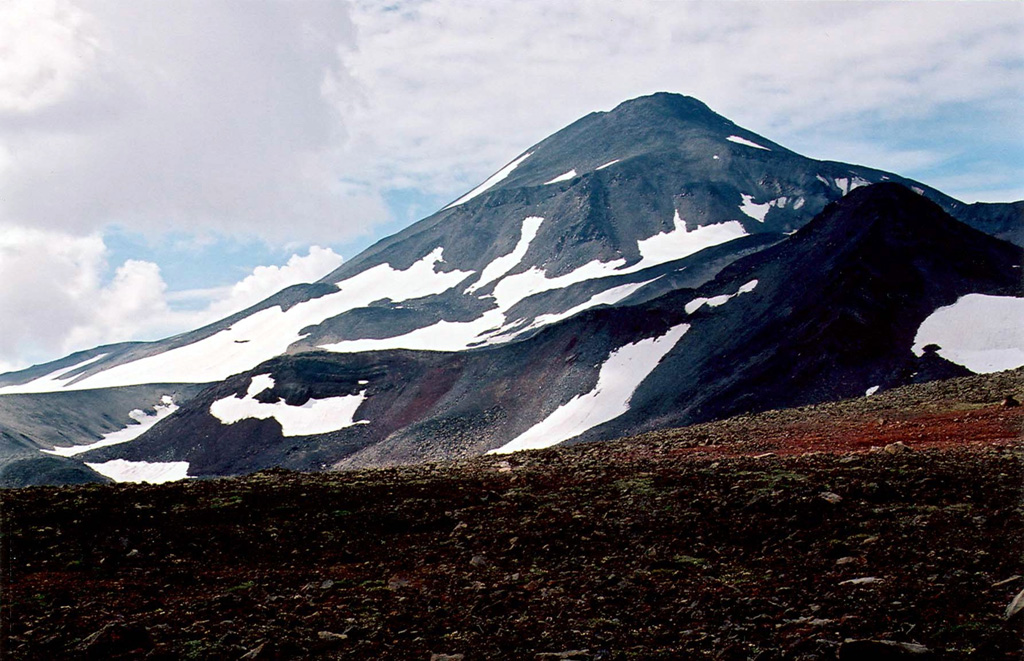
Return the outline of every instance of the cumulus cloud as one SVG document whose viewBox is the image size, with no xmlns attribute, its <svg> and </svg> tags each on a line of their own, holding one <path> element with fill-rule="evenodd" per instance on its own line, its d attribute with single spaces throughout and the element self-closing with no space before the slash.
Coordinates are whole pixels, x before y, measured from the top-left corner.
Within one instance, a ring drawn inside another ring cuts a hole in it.
<svg viewBox="0 0 1024 661">
<path fill-rule="evenodd" d="M 344 182 L 337 171 L 346 137 L 338 103 L 351 85 L 340 56 L 354 44 L 354 33 L 345 4 L 317 2 L 247 4 L 222 0 L 196 3 L 131 3 L 96 0 L 9 0 L 0 7 L 0 145 L 0 174 L 5 189 L 0 208 L 1 217 L 79 234 L 117 224 L 140 231 L 214 232 L 257 236 L 280 243 L 328 235 L 337 243 L 361 234 L 388 216 L 377 190 L 362 183 Z"/>
<path fill-rule="evenodd" d="M 177 292 L 151 261 L 124 260 L 109 282 L 104 235 L 111 229 L 155 237 L 220 237 L 302 247 L 314 244 L 340 247 L 389 221 L 384 198 L 398 189 L 454 200 L 535 142 L 591 111 L 611 108 L 625 99 L 661 90 L 691 93 L 736 122 L 813 157 L 856 161 L 917 177 L 969 200 L 1021 197 L 1024 87 L 1024 3 L 788 2 L 681 2 L 597 0 L 486 2 L 455 0 L 247 3 L 226 0 L 144 4 L 114 0 L 5 0 L 0 12 L 0 361 L 167 331 L 251 304 L 297 276 L 303 279 L 340 257 L 315 248 L 293 263 L 260 271 L 232 288 Z"/>
<path fill-rule="evenodd" d="M 293 255 L 284 266 L 259 266 L 234 286 L 169 294 L 157 263 L 129 259 L 117 268 L 109 282 L 102 278 L 107 269 L 108 250 L 99 236 L 76 237 L 49 230 L 0 226 L 0 281 L 6 285 L 0 291 L 0 372 L 21 368 L 27 364 L 103 344 L 134 340 L 151 340 L 204 325 L 241 310 L 290 285 L 317 280 L 341 264 L 341 258 L 330 249 L 313 246 L 307 255 Z M 189 299 L 198 305 L 181 307 L 182 299 Z"/>
</svg>

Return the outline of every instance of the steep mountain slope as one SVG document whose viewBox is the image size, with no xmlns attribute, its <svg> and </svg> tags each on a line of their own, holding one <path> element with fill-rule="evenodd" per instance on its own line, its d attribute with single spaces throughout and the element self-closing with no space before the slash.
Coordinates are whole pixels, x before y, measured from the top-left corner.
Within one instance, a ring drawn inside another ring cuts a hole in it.
<svg viewBox="0 0 1024 661">
<path fill-rule="evenodd" d="M 0 376 L 0 397 L 20 396 L 13 433 L 0 435 L 0 445 L 23 460 L 36 450 L 97 443 L 110 427 L 83 423 L 78 434 L 56 437 L 37 413 L 46 405 L 39 393 L 60 393 L 68 410 L 87 406 L 106 422 L 126 419 L 131 408 L 149 411 L 157 424 L 138 439 L 79 455 L 119 479 L 135 470 L 178 475 L 186 461 L 191 475 L 233 473 L 273 465 L 320 468 L 445 458 L 629 431 L 707 419 L 742 410 L 828 399 L 907 380 L 962 373 L 931 349 L 919 362 L 909 352 L 918 326 L 935 309 L 969 293 L 1016 295 L 1020 250 L 964 227 L 942 212 L 995 236 L 1021 240 L 1023 204 L 966 205 L 921 184 L 870 168 L 808 159 L 730 122 L 693 98 L 657 93 L 587 116 L 521 154 L 487 182 L 436 213 L 366 250 L 317 283 L 294 287 L 216 324 L 158 342 L 104 346 L 25 371 Z M 903 182 L 915 192 L 883 187 L 844 211 L 826 211 L 828 230 L 798 231 L 829 205 L 873 182 Z M 166 395 L 182 408 L 161 423 L 155 420 Z M 117 397 L 85 395 L 122 389 Z"/>
<path fill-rule="evenodd" d="M 719 116 L 695 99 L 667 93 L 628 101 L 610 112 L 590 114 L 515 158 L 505 177 L 368 249 L 313 286 L 296 287 L 219 323 L 160 342 L 107 347 L 103 356 L 65 375 L 64 384 L 36 383 L 42 369 L 0 376 L 0 393 L 177 382 L 209 383 L 250 368 L 276 355 L 320 348 L 343 351 L 363 348 L 354 339 L 381 339 L 370 348 L 459 349 L 511 339 L 540 315 L 556 314 L 595 302 L 592 296 L 624 284 L 619 278 L 747 235 L 791 233 L 852 189 L 875 181 L 899 181 L 936 200 L 947 212 L 997 236 L 1015 237 L 1022 225 L 1019 205 L 965 205 L 919 183 L 873 169 L 804 158 Z M 532 295 L 557 289 L 562 295 L 538 300 Z M 598 302 L 613 303 L 627 290 L 617 290 Z M 590 282 L 589 287 L 562 292 L 580 282 Z M 46 374 L 67 366 L 63 361 Z M 98 350 L 82 356 L 95 359 Z"/>
<path fill-rule="evenodd" d="M 306 469 L 408 463 L 546 446 L 565 441 L 593 440 L 715 419 L 734 414 L 827 401 L 904 384 L 943 368 L 946 376 L 969 373 L 932 352 L 919 357 L 913 351 L 917 329 L 933 311 L 966 295 L 1020 296 L 1023 250 L 954 221 L 935 204 L 897 184 L 882 184 L 856 190 L 785 241 L 736 261 L 698 289 L 679 288 L 654 297 L 588 311 L 515 342 L 463 352 L 384 351 L 349 354 L 316 353 L 279 357 L 209 389 L 183 406 L 182 411 L 130 445 L 93 451 L 85 456 L 92 462 L 115 460 L 188 462 L 191 475 L 240 473 L 275 465 Z M 336 413 L 324 428 L 315 408 L 337 404 Z"/>
</svg>

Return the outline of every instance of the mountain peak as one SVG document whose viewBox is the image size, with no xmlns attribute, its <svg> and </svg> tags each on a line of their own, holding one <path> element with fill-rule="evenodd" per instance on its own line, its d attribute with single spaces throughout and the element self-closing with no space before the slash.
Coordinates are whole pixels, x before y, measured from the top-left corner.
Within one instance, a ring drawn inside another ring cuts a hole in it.
<svg viewBox="0 0 1024 661">
<path fill-rule="evenodd" d="M 711 110 L 707 105 L 695 97 L 669 92 L 658 92 L 652 94 L 638 97 L 622 102 L 606 114 L 616 115 L 647 114 L 662 121 L 668 118 L 687 121 L 703 120 L 707 121 L 732 123 L 720 115 Z"/>
</svg>

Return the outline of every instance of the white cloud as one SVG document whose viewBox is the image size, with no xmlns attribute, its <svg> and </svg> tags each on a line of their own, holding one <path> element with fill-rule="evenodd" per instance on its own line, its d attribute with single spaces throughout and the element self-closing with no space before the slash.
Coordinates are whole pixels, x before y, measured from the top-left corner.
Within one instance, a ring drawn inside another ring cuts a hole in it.
<svg viewBox="0 0 1024 661">
<path fill-rule="evenodd" d="M 985 126 L 1015 141 L 1022 137 L 1019 103 L 1024 93 L 1024 3 L 952 3 L 928 4 L 896 2 L 617 2 L 613 0 L 567 0 L 557 3 L 479 3 L 450 0 L 417 0 L 386 10 L 371 0 L 360 0 L 352 17 L 359 30 L 359 48 L 345 59 L 352 76 L 363 88 L 363 104 L 345 109 L 350 141 L 362 147 L 354 159 L 371 180 L 397 186 L 418 186 L 457 197 L 534 142 L 592 110 L 609 109 L 624 99 L 664 89 L 695 95 L 726 116 L 795 149 L 810 148 L 818 158 L 834 158 L 827 141 L 845 140 L 850 154 L 892 153 L 891 164 L 915 167 L 933 151 L 939 162 L 957 157 L 957 150 L 931 144 L 878 147 L 892 137 L 876 131 L 885 122 L 920 123 L 950 104 L 969 104 L 977 114 L 996 113 L 1002 122 Z M 821 133 L 829 136 L 824 145 L 814 140 Z"/>
<path fill-rule="evenodd" d="M 0 314 L 0 360 L 14 361 L 87 342 L 181 329 L 179 321 L 249 303 L 302 269 L 338 258 L 313 251 L 300 263 L 258 273 L 240 288 L 170 293 L 154 264 L 128 260 L 106 284 L 104 232 L 113 226 L 161 240 L 169 235 L 341 246 L 388 220 L 383 196 L 394 188 L 457 199 L 523 150 L 582 115 L 661 89 L 694 95 L 739 124 L 813 157 L 852 160 L 951 186 L 950 194 L 994 200 L 1020 191 L 1020 146 L 1024 138 L 1024 2 L 680 2 L 597 0 L 494 2 L 453 0 L 251 3 L 211 0 L 200 3 L 137 3 L 112 0 L 7 0 L 0 4 Z M 955 130 L 939 130 L 951 108 L 967 108 Z M 907 139 L 894 141 L 892 126 L 900 126 Z"/>
<path fill-rule="evenodd" d="M 77 237 L 53 231 L 0 225 L 0 311 L 0 373 L 27 366 L 29 362 L 40 361 L 98 345 L 138 339 L 149 340 L 198 327 L 241 310 L 290 285 L 318 280 L 339 265 L 342 259 L 330 249 L 312 246 L 307 255 L 293 255 L 284 266 L 257 266 L 251 274 L 233 286 L 193 292 L 169 293 L 156 263 L 129 259 L 117 268 L 110 282 L 104 282 L 108 252 L 100 236 Z M 176 304 L 187 297 L 198 301 L 200 306 L 184 310 Z"/>
<path fill-rule="evenodd" d="M 339 58 L 355 41 L 345 4 L 317 2 L 247 4 L 218 0 L 200 3 L 129 3 L 98 0 L 68 1 L 9 0 L 0 19 L 0 158 L 4 195 L 0 202 L 0 220 L 29 220 L 37 227 L 83 234 L 115 223 L 139 231 L 215 232 L 259 237 L 281 243 L 330 234 L 335 244 L 357 236 L 388 217 L 378 191 L 364 183 L 342 183 L 338 173 L 345 137 L 344 124 L 332 99 L 348 94 L 351 83 Z M 332 94 L 324 94 L 329 79 Z"/>
</svg>

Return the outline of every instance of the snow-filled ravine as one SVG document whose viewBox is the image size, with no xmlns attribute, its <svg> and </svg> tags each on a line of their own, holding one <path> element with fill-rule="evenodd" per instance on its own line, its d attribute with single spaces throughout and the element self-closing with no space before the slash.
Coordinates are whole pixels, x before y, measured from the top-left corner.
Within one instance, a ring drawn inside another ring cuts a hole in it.
<svg viewBox="0 0 1024 661">
<path fill-rule="evenodd" d="M 703 226 L 688 231 L 677 210 L 674 216 L 673 229 L 639 241 L 640 261 L 626 268 L 625 258 L 608 262 L 592 261 L 562 276 L 548 277 L 542 269 L 534 267 L 520 273 L 508 275 L 526 253 L 542 222 L 541 218 L 531 217 L 524 220 L 520 240 L 511 252 L 495 260 L 483 270 L 483 274 L 500 273 L 498 277 L 487 277 L 483 285 L 471 285 L 466 293 L 473 293 L 496 280 L 491 294 L 481 296 L 492 298 L 496 306 L 476 319 L 465 322 L 444 321 L 395 337 L 376 339 L 358 339 L 320 345 L 322 349 L 338 352 L 355 352 L 394 349 L 457 351 L 473 346 L 501 343 L 515 338 L 527 331 L 568 317 L 598 305 L 617 303 L 653 280 L 615 287 L 593 296 L 585 302 L 563 312 L 540 315 L 527 328 L 520 328 L 516 321 L 507 319 L 507 312 L 525 298 L 547 291 L 564 288 L 584 281 L 628 274 L 688 256 L 707 248 L 747 235 L 741 223 L 733 221 Z"/>
<path fill-rule="evenodd" d="M 933 344 L 940 346 L 938 354 L 945 359 L 963 366 L 975 373 L 987 373 L 1024 367 L 1024 298 L 973 294 L 968 294 L 958 299 L 954 304 L 936 309 L 919 327 L 912 348 L 915 354 L 921 355 L 925 346 Z"/>
<path fill-rule="evenodd" d="M 718 307 L 726 303 L 733 298 L 750 292 L 754 290 L 758 284 L 758 280 L 754 279 L 740 286 L 736 292 L 732 294 L 724 294 L 711 297 L 699 297 L 690 301 L 685 305 L 684 309 L 687 314 L 692 314 L 705 305 L 709 307 Z"/>
<path fill-rule="evenodd" d="M 661 360 L 690 328 L 689 324 L 682 324 L 672 328 L 662 336 L 643 340 L 622 346 L 611 353 L 601 367 L 597 384 L 590 392 L 576 397 L 562 405 L 540 422 L 499 448 L 492 450 L 489 454 L 500 454 L 552 446 L 575 437 L 596 426 L 612 420 L 628 411 L 630 399 L 637 388 L 657 366 Z"/>
<path fill-rule="evenodd" d="M 274 419 L 280 424 L 283 437 L 323 434 L 370 422 L 365 420 L 354 420 L 356 412 L 365 399 L 365 391 L 355 395 L 317 399 L 311 399 L 301 406 L 291 406 L 282 401 L 264 403 L 255 399 L 256 395 L 274 386 L 274 380 L 270 375 L 263 374 L 252 377 L 245 397 L 231 396 L 217 400 L 210 406 L 210 413 L 224 424 L 233 424 L 245 419 Z"/>
<path fill-rule="evenodd" d="M 406 269 L 398 271 L 385 262 L 337 283 L 339 291 L 293 305 L 287 311 L 278 306 L 261 310 L 204 339 L 161 353 L 125 363 L 77 380 L 69 374 L 99 357 L 56 371 L 25 384 L 0 388 L 0 394 L 77 390 L 157 383 L 211 383 L 253 368 L 272 357 L 284 354 L 291 345 L 307 336 L 302 331 L 344 313 L 385 298 L 395 303 L 443 293 L 464 282 L 469 282 L 463 294 L 492 302 L 493 307 L 473 320 L 462 322 L 443 321 L 393 338 L 357 339 L 319 345 L 321 349 L 337 352 L 355 352 L 391 349 L 453 351 L 510 341 L 535 328 L 561 320 L 595 306 L 615 304 L 652 280 L 611 287 L 568 309 L 541 314 L 524 328 L 523 320 L 507 318 L 508 310 L 527 297 L 587 281 L 629 274 L 681 258 L 747 235 L 739 220 L 688 228 L 676 211 L 671 229 L 637 242 L 641 260 L 627 267 L 625 258 L 606 262 L 592 261 L 562 276 L 550 277 L 538 266 L 514 274 L 543 225 L 544 219 L 533 215 L 523 219 L 517 244 L 509 253 L 497 257 L 478 272 L 455 270 L 444 272 L 435 269 L 444 262 L 444 248 L 439 246 Z"/>
<path fill-rule="evenodd" d="M 129 417 L 137 423 L 104 435 L 101 440 L 85 445 L 76 445 L 65 447 L 55 447 L 51 450 L 40 450 L 45 453 L 61 456 L 68 457 L 104 447 L 126 443 L 134 440 L 150 429 L 158 422 L 164 419 L 180 408 L 173 402 L 173 398 L 167 394 L 161 397 L 161 403 L 156 405 L 152 414 L 148 414 L 139 408 L 129 412 Z"/>
</svg>

